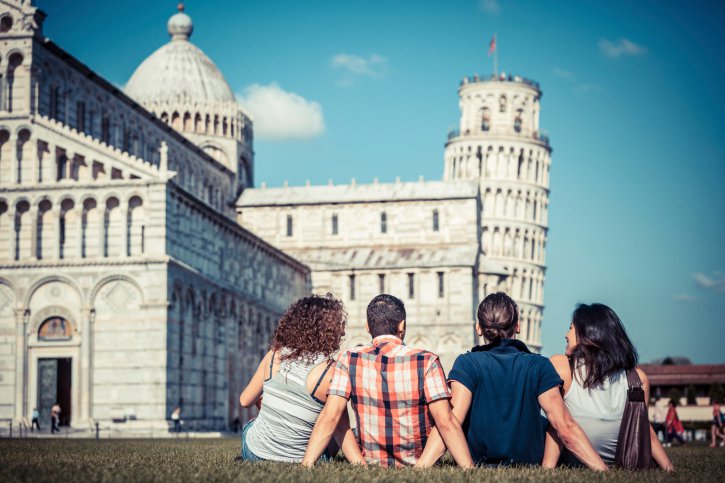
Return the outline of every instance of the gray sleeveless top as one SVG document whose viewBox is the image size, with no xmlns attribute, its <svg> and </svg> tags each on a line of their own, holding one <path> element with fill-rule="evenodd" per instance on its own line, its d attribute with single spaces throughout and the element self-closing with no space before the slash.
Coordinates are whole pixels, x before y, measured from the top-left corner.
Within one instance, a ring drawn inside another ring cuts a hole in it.
<svg viewBox="0 0 725 483">
<path fill-rule="evenodd" d="M 585 389 L 579 381 L 586 377 L 586 371 L 583 365 L 579 366 L 580 378 L 572 374 L 572 384 L 564 398 L 567 407 L 573 417 L 582 428 L 594 448 L 605 462 L 610 463 L 614 462 L 620 427 L 627 397 L 628 383 L 625 371 L 610 376 L 600 387 Z"/>
<path fill-rule="evenodd" d="M 285 462 L 300 462 L 303 458 L 313 427 L 324 404 L 314 398 L 307 390 L 307 379 L 313 368 L 327 360 L 326 356 L 318 355 L 311 363 L 295 360 L 282 362 L 277 374 L 264 382 L 262 407 L 257 418 L 247 431 L 246 444 L 252 453 L 261 459 Z"/>
</svg>

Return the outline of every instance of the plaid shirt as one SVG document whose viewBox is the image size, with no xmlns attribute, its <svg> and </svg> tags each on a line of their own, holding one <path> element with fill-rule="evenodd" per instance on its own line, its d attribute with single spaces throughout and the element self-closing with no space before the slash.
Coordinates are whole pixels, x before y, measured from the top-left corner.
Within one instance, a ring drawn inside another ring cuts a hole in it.
<svg viewBox="0 0 725 483">
<path fill-rule="evenodd" d="M 339 356 L 334 371 L 328 394 L 350 399 L 357 423 L 357 435 L 363 455 L 367 462 L 388 466 L 412 465 L 420 457 L 433 423 L 426 404 L 451 397 L 442 368 L 436 355 L 430 352 L 405 346 L 400 338 L 390 335 L 373 338 L 372 345 L 348 350 Z"/>
</svg>

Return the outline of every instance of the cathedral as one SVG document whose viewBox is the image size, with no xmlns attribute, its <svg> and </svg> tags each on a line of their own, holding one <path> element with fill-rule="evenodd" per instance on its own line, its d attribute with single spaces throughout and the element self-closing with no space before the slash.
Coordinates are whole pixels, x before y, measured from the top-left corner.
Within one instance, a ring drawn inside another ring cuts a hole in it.
<svg viewBox="0 0 725 483">
<path fill-rule="evenodd" d="M 436 351 L 448 369 L 459 354 L 478 342 L 473 328 L 477 305 L 488 292 L 507 291 L 520 303 L 522 339 L 537 351 L 540 347 L 551 147 L 538 126 L 541 90 L 535 82 L 516 76 L 466 77 L 459 86 L 460 127 L 447 135 L 442 181 L 429 181 L 289 187 L 254 187 L 253 120 L 238 104 L 220 69 L 190 40 L 194 24 L 182 8 L 166 22 L 170 39 L 139 65 L 122 91 L 43 35 L 44 13 L 30 0 L 4 0 L 0 5 L 0 397 L 0 420 L 27 421 L 35 407 L 44 416 L 57 401 L 63 425 L 82 430 L 98 424 L 122 431 L 168 431 L 170 413 L 179 406 L 189 430 L 222 430 L 250 415 L 236 401 L 264 352 L 279 318 L 289 303 L 306 294 L 330 292 L 343 300 L 348 314 L 347 347 L 366 343 L 365 310 L 368 300 L 382 291 L 403 299 L 409 316 L 406 343 Z"/>
</svg>

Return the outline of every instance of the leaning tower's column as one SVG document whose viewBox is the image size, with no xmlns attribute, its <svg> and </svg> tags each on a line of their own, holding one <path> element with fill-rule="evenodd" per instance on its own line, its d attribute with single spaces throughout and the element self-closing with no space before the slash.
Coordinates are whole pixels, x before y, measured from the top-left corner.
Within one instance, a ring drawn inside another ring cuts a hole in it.
<svg viewBox="0 0 725 483">
<path fill-rule="evenodd" d="M 463 179 L 479 180 L 482 203 L 482 238 L 479 268 L 479 300 L 494 291 L 504 291 L 510 294 L 520 306 L 522 319 L 520 336 L 533 350 L 541 349 L 540 332 L 535 329 L 543 311 L 543 288 L 536 283 L 544 280 L 549 190 L 549 177 L 551 146 L 539 128 L 539 118 L 541 91 L 537 83 L 517 76 L 479 78 L 475 76 L 463 79 L 459 89 L 459 102 L 461 115 L 459 128 L 449 133 L 445 154 L 444 178 L 448 180 Z"/>
</svg>

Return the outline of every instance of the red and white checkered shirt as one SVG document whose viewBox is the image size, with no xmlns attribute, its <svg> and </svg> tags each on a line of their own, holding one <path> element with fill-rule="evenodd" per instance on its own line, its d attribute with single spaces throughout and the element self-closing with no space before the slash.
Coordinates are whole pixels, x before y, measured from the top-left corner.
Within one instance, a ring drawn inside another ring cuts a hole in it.
<svg viewBox="0 0 725 483">
<path fill-rule="evenodd" d="M 451 397 L 438 356 L 430 352 L 405 346 L 400 338 L 391 335 L 385 335 L 374 338 L 371 346 L 354 348 L 341 354 L 336 363 L 328 394 L 350 399 L 356 417 L 358 438 L 363 455 L 368 463 L 386 466 L 401 466 L 414 464 L 422 453 L 433 423 L 427 407 L 430 402 Z"/>
</svg>

